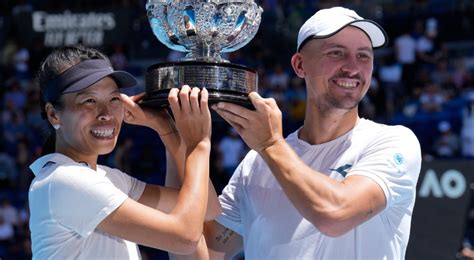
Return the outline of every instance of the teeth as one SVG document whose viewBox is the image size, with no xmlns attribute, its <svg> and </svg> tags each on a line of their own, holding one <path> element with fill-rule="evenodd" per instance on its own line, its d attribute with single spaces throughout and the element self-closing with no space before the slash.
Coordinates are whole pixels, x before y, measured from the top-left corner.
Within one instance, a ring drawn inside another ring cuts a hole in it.
<svg viewBox="0 0 474 260">
<path fill-rule="evenodd" d="M 111 137 L 113 134 L 113 129 L 108 129 L 104 130 L 93 130 L 91 131 L 93 135 L 100 137 Z"/>
<path fill-rule="evenodd" d="M 337 81 L 336 84 L 341 87 L 349 89 L 351 88 L 355 88 L 357 86 L 357 82 L 340 81 Z"/>
</svg>

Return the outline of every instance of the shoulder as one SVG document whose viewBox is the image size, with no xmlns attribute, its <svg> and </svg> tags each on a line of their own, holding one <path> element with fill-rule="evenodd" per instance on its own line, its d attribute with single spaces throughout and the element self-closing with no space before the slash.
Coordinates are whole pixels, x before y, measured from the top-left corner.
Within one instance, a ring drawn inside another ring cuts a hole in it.
<svg viewBox="0 0 474 260">
<path fill-rule="evenodd" d="M 98 171 L 102 171 L 108 174 L 114 174 L 123 175 L 127 175 L 127 174 L 119 169 L 116 168 L 112 168 L 108 166 L 104 165 L 97 165 L 97 167 Z"/>
<path fill-rule="evenodd" d="M 103 175 L 115 185 L 123 188 L 127 187 L 130 182 L 137 179 L 124 172 L 119 169 L 106 166 L 102 165 L 98 165 L 97 168 L 97 172 Z"/>
<path fill-rule="evenodd" d="M 390 125 L 378 123 L 370 120 L 364 119 L 360 119 L 363 120 L 357 128 L 358 132 L 363 135 L 370 136 L 374 139 L 396 138 L 403 139 L 407 138 L 413 140 L 417 140 L 417 138 L 411 129 L 401 125 Z"/>
<path fill-rule="evenodd" d="M 99 179 L 97 173 L 88 167 L 77 164 L 70 163 L 64 164 L 52 165 L 51 179 L 52 185 L 71 186 L 77 186 L 81 184 L 87 185 Z"/>
<path fill-rule="evenodd" d="M 363 157 L 371 158 L 376 161 L 402 163 L 406 161 L 411 164 L 413 164 L 414 169 L 418 167 L 421 163 L 421 149 L 419 141 L 413 131 L 404 126 L 398 125 L 390 125 L 380 124 L 367 120 L 366 125 L 367 131 L 366 135 L 361 135 L 361 137 L 365 137 L 365 144 L 359 143 L 358 147 L 365 147 L 361 155 Z"/>
<path fill-rule="evenodd" d="M 353 147 L 357 149 L 362 157 L 374 155 L 395 156 L 400 154 L 412 158 L 416 158 L 415 162 L 421 160 L 421 148 L 417 137 L 409 128 L 399 125 L 387 125 L 374 122 L 369 120 L 365 120 L 362 126 L 358 126 L 357 130 L 352 139 Z"/>
</svg>

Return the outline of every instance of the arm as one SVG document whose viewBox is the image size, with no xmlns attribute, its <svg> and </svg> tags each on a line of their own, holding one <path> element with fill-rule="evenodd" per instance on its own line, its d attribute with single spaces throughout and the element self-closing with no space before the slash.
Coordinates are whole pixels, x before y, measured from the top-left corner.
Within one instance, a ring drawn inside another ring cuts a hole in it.
<svg viewBox="0 0 474 260">
<path fill-rule="evenodd" d="M 195 89 L 190 93 L 189 87 L 182 89 L 180 94 L 178 88 L 170 91 L 169 101 L 176 119 L 176 124 L 184 145 L 186 158 L 185 163 L 183 184 L 176 199 L 176 203 L 169 213 L 164 213 L 153 208 L 130 199 L 126 199 L 124 203 L 103 220 L 97 227 L 110 234 L 144 245 L 177 253 L 189 254 L 195 250 L 202 236 L 204 218 L 207 206 L 210 144 L 210 129 L 211 121 L 210 114 L 207 104 L 207 91 L 203 90 L 201 94 L 201 100 L 198 99 L 199 90 Z M 167 189 L 158 189 L 160 193 L 157 200 L 159 206 L 172 207 L 167 204 L 168 199 L 166 194 L 170 194 Z M 150 193 L 150 188 L 146 187 L 145 194 Z"/>
<path fill-rule="evenodd" d="M 206 240 L 207 245 L 210 259 L 231 259 L 237 254 L 243 250 L 243 241 L 242 236 L 228 228 L 227 228 L 215 221 L 207 221 L 204 226 L 204 236 Z"/>
<path fill-rule="evenodd" d="M 183 164 L 184 158 L 173 159 L 169 152 L 166 153 L 167 163 L 167 168 L 166 172 L 165 185 L 171 189 L 179 189 L 184 179 L 184 166 Z M 220 214 L 221 210 L 219 202 L 217 198 L 217 194 L 211 180 L 209 180 L 208 201 L 208 205 L 205 220 L 208 221 L 216 218 Z M 157 196 L 152 195 L 151 198 L 155 197 Z M 175 162 L 182 162 L 178 163 Z"/>
<path fill-rule="evenodd" d="M 176 128 L 174 121 L 165 109 L 158 111 L 144 107 L 140 107 L 138 103 L 143 97 L 143 95 L 129 97 L 122 94 L 122 99 L 126 110 L 125 119 L 127 123 L 149 127 L 157 132 L 166 148 L 166 184 L 167 188 L 155 185 L 147 184 L 146 188 L 139 202 L 151 207 L 161 210 L 165 212 L 170 212 L 176 202 L 179 189 L 184 178 L 185 160 L 185 155 L 186 149 Z M 210 180 L 209 182 L 208 199 L 208 208 L 206 212 L 206 220 L 214 219 L 220 212 L 220 205 L 217 199 L 217 194 Z M 165 199 L 159 200 L 162 195 Z"/>
<path fill-rule="evenodd" d="M 253 111 L 228 103 L 221 103 L 213 108 L 237 130 L 247 144 L 259 153 L 266 162 L 287 196 L 298 211 L 322 232 L 330 236 L 338 236 L 343 234 L 369 219 L 383 209 L 386 205 L 385 196 L 379 185 L 367 177 L 359 176 L 349 176 L 341 182 L 334 180 L 319 172 L 312 169 L 304 163 L 283 138 L 281 122 L 281 113 L 273 99 L 263 99 L 256 93 L 251 93 L 249 97 L 257 109 Z"/>
</svg>

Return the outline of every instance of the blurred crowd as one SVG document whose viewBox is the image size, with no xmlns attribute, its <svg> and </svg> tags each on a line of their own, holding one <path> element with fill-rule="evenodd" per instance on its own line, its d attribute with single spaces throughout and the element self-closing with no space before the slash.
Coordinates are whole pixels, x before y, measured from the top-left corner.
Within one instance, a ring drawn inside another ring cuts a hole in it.
<svg viewBox="0 0 474 260">
<path fill-rule="evenodd" d="M 235 52 L 223 54 L 230 61 L 257 69 L 259 76 L 259 91 L 262 96 L 275 98 L 283 112 L 285 133 L 290 133 L 300 126 L 304 117 L 306 92 L 304 81 L 296 77 L 291 68 L 289 60 L 295 50 L 297 30 L 304 20 L 318 9 L 335 5 L 342 5 L 353 9 L 363 16 L 376 20 L 387 30 L 390 40 L 389 47 L 376 51 L 373 81 L 367 95 L 361 103 L 360 112 L 362 116 L 383 123 L 404 125 L 412 129 L 420 140 L 425 160 L 444 159 L 474 158 L 474 36 L 474 5 L 472 1 L 426 0 L 412 1 L 396 0 L 345 1 L 266 0 L 257 2 L 265 9 L 259 32 L 249 45 Z M 132 93 L 143 91 L 144 74 L 148 65 L 153 62 L 178 60 L 183 54 L 167 50 L 154 36 L 149 27 L 145 9 L 145 0 L 100 1 L 8 0 L 0 2 L 0 23 L 8 24 L 0 36 L 0 258 L 27 259 L 31 257 L 29 246 L 27 193 L 29 184 L 33 177 L 27 166 L 40 155 L 42 144 L 51 128 L 40 116 L 39 90 L 35 80 L 35 74 L 39 64 L 51 50 L 38 42 L 26 44 L 17 37 L 18 31 L 13 22 L 15 16 L 37 10 L 57 11 L 70 10 L 91 11 L 124 9 L 132 14 L 132 36 L 128 44 L 115 44 L 98 47 L 108 54 L 115 69 L 128 70 L 139 79 L 140 84 Z M 101 163 L 116 167 L 148 182 L 163 183 L 165 167 L 163 147 L 153 131 L 125 125 L 114 153 L 101 157 Z M 248 149 L 233 129 L 214 114 L 212 162 L 211 176 L 218 192 L 223 188 L 233 171 Z"/>
</svg>

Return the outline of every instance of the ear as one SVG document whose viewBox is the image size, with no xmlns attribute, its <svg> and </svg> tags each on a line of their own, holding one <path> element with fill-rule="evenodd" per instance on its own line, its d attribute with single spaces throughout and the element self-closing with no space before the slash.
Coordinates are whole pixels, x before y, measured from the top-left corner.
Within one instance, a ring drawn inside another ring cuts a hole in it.
<svg viewBox="0 0 474 260">
<path fill-rule="evenodd" d="M 298 77 L 303 78 L 305 77 L 305 74 L 302 62 L 302 57 L 300 53 L 298 52 L 294 54 L 291 59 L 291 64 L 293 68 L 293 69 Z"/>
<path fill-rule="evenodd" d="M 58 112 L 51 103 L 48 102 L 45 106 L 45 111 L 49 121 L 51 125 L 59 125 L 60 123 L 60 118 Z"/>
</svg>

